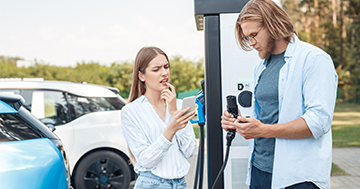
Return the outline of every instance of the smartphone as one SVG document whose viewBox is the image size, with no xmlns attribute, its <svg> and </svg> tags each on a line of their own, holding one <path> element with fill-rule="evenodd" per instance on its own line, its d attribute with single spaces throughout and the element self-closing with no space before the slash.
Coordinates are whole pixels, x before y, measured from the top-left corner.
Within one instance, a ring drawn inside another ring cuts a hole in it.
<svg viewBox="0 0 360 189">
<path fill-rule="evenodd" d="M 186 108 L 190 106 L 190 110 L 188 110 L 188 111 L 184 113 L 184 115 L 193 110 L 194 110 L 195 106 L 195 104 L 196 96 L 189 96 L 191 97 L 186 97 L 183 99 L 182 108 L 182 109 Z"/>
</svg>

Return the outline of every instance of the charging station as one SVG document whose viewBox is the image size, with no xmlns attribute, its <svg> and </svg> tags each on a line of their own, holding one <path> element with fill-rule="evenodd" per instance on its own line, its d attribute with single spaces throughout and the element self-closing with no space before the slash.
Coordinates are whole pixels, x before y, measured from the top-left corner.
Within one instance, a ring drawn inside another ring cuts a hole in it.
<svg viewBox="0 0 360 189">
<path fill-rule="evenodd" d="M 235 32 L 235 24 L 238 16 L 241 10 L 248 0 L 194 0 L 196 26 L 198 31 L 204 31 L 205 43 L 205 104 L 206 124 L 207 162 L 208 188 L 212 188 L 214 182 L 220 170 L 224 160 L 226 145 L 226 133 L 221 127 L 221 116 L 226 108 L 226 96 L 231 95 L 236 96 L 238 107 L 241 112 L 241 116 L 251 116 L 252 108 L 252 100 L 254 83 L 253 78 L 254 68 L 260 61 L 257 51 L 243 51 L 237 43 Z M 244 139 L 241 135 L 236 134 L 231 147 L 228 162 L 224 172 L 223 176 L 219 178 L 216 188 L 224 188 L 228 189 L 237 188 L 249 188 L 245 184 L 247 175 L 248 161 L 248 141 Z"/>
</svg>

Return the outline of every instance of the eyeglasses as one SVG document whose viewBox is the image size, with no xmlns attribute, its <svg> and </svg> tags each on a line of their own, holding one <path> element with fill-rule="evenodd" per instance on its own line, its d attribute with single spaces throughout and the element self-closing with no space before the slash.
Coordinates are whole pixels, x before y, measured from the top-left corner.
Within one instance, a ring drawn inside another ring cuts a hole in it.
<svg viewBox="0 0 360 189">
<path fill-rule="evenodd" d="M 249 44 L 250 42 L 254 44 L 257 42 L 255 38 L 263 27 L 263 25 L 257 32 L 255 35 L 251 36 L 242 37 L 242 40 Z"/>
</svg>

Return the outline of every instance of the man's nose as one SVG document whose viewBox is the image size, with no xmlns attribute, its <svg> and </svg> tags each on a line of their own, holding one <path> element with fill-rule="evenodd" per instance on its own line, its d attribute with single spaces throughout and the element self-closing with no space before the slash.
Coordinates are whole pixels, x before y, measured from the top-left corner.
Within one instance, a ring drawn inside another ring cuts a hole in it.
<svg viewBox="0 0 360 189">
<path fill-rule="evenodd" d="M 258 42 L 256 41 L 254 42 L 250 41 L 247 43 L 251 46 L 253 46 Z"/>
</svg>

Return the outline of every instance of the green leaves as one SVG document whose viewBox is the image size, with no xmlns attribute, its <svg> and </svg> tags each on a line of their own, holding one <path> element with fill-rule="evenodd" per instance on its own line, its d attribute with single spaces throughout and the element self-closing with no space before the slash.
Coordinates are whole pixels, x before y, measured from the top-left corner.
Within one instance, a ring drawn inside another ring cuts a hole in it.
<svg viewBox="0 0 360 189">
<path fill-rule="evenodd" d="M 201 88 L 201 86 L 200 82 L 204 77 L 204 65 L 203 60 L 199 60 L 196 62 L 192 62 L 188 60 L 184 60 L 179 56 L 174 56 L 170 61 L 171 68 L 170 83 L 174 85 L 177 93 L 179 92 L 196 89 L 197 88 Z"/>
<path fill-rule="evenodd" d="M 289 13 L 300 39 L 315 45 L 321 48 L 328 53 L 332 57 L 339 79 L 339 88 L 345 90 L 353 87 L 356 88 L 360 87 L 360 4 L 360 0 L 281 0 L 282 7 Z M 353 95 L 358 99 L 360 95 Z M 346 91 L 345 93 L 350 93 L 350 91 Z M 347 99 L 351 101 L 356 99 Z"/>
<path fill-rule="evenodd" d="M 127 98 L 129 94 L 132 82 L 133 62 L 122 62 L 118 63 L 114 62 L 110 66 L 102 65 L 100 63 L 91 61 L 89 62 L 78 62 L 75 67 L 67 67 L 53 66 L 36 60 L 34 65 L 27 67 L 16 67 L 16 60 L 22 60 L 22 58 L 16 57 L 10 57 L 0 56 L 0 78 L 19 78 L 23 77 L 34 78 L 44 78 L 44 80 L 53 80 L 77 82 L 84 82 L 115 87 L 121 91 L 119 93 L 122 97 Z M 171 82 L 175 87 L 177 92 L 179 92 L 201 88 L 200 84 L 200 80 L 204 78 L 204 67 L 203 60 L 199 60 L 195 62 L 189 60 L 185 60 L 180 56 L 176 56 L 170 59 L 171 69 Z"/>
</svg>

